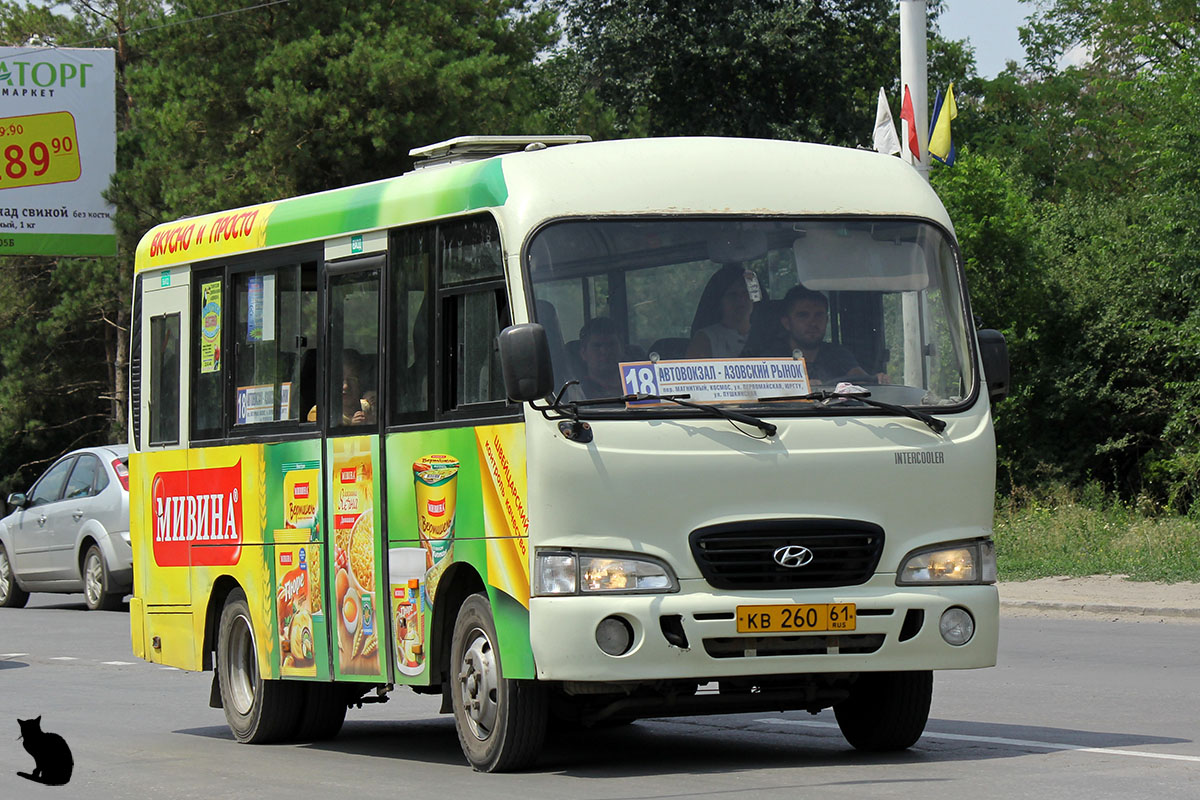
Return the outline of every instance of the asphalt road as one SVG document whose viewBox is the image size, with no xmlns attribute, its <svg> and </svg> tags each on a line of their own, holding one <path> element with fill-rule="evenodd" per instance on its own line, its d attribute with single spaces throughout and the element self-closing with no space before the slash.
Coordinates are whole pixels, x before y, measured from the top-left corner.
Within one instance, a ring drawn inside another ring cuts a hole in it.
<svg viewBox="0 0 1200 800">
<path fill-rule="evenodd" d="M 84 612 L 81 596 L 35 595 L 25 610 L 0 609 L 0 798 L 50 797 L 259 798 L 491 797 L 535 800 L 724 797 L 752 792 L 755 798 L 1089 798 L 1200 798 L 1199 632 L 1195 626 L 1061 619 L 1004 618 L 1001 634 L 1001 662 L 995 669 L 937 673 L 933 711 L 924 738 L 907 753 L 879 756 L 858 754 L 844 743 L 829 711 L 815 717 L 799 712 L 643 721 L 624 728 L 556 734 L 536 769 L 518 775 L 479 775 L 464 764 L 450 718 L 437 715 L 437 700 L 398 690 L 388 704 L 351 711 L 341 736 L 321 745 L 243 746 L 232 741 L 221 711 L 206 707 L 211 675 L 188 673 L 138 661 L 129 653 L 127 612 Z M 77 762 L 72 782 L 66 787 L 38 787 L 14 775 L 33 764 L 18 740 L 17 719 L 41 715 L 44 728 L 65 736 Z"/>
</svg>

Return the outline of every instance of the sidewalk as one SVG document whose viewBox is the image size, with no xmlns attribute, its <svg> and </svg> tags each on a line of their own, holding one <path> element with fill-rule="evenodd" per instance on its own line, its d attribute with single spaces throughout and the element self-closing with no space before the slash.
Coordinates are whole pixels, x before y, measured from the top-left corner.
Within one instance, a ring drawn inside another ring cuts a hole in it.
<svg viewBox="0 0 1200 800">
<path fill-rule="evenodd" d="M 1167 584 L 1129 581 L 1120 576 L 1093 576 L 1085 578 L 1047 578 L 1021 582 L 1003 582 L 998 585 L 1002 615 L 1011 616 L 1082 616 L 1102 615 L 1112 618 L 1142 617 L 1151 620 L 1200 622 L 1200 583 Z"/>
</svg>

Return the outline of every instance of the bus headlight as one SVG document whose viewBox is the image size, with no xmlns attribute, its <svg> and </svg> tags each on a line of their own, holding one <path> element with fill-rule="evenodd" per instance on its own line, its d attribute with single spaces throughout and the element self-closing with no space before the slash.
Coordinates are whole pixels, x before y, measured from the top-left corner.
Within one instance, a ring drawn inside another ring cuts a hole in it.
<svg viewBox="0 0 1200 800">
<path fill-rule="evenodd" d="M 895 581 L 900 585 L 985 584 L 996 583 L 996 563 L 994 543 L 989 538 L 964 542 L 939 545 L 922 549 L 909 554 L 902 562 Z"/>
<path fill-rule="evenodd" d="M 535 576 L 534 595 L 541 596 L 584 594 L 632 593 L 661 593 L 678 591 L 678 583 L 670 568 L 664 563 L 654 558 L 614 553 L 597 553 L 550 551 L 537 551 L 535 558 Z"/>
</svg>

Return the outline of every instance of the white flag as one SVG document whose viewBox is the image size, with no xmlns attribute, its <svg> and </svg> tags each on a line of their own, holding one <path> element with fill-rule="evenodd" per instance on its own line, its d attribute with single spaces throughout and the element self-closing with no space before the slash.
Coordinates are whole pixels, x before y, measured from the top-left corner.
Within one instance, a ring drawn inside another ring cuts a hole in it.
<svg viewBox="0 0 1200 800">
<path fill-rule="evenodd" d="M 901 153 L 900 143 L 883 88 L 880 88 L 874 132 L 874 147 L 877 152 L 891 155 Z"/>
</svg>

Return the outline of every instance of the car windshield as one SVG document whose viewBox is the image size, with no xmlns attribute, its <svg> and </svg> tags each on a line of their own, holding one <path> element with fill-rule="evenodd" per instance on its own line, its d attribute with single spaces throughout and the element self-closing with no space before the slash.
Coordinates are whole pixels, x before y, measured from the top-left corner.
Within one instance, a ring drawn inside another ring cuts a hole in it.
<svg viewBox="0 0 1200 800">
<path fill-rule="evenodd" d="M 780 400 L 823 390 L 868 390 L 873 398 L 893 404 L 926 408 L 956 405 L 966 399 L 974 380 L 968 345 L 965 310 L 953 244 L 940 228 L 922 221 L 869 218 L 823 219 L 657 219 L 566 220 L 543 227 L 530 242 L 526 260 L 534 299 L 533 318 L 547 329 L 557 386 L 575 380 L 574 396 L 592 398 L 637 394 L 677 394 L 700 402 L 752 405 L 762 412 L 794 412 L 813 407 L 812 401 Z M 663 406 L 652 400 L 629 404 L 629 408 Z"/>
</svg>

